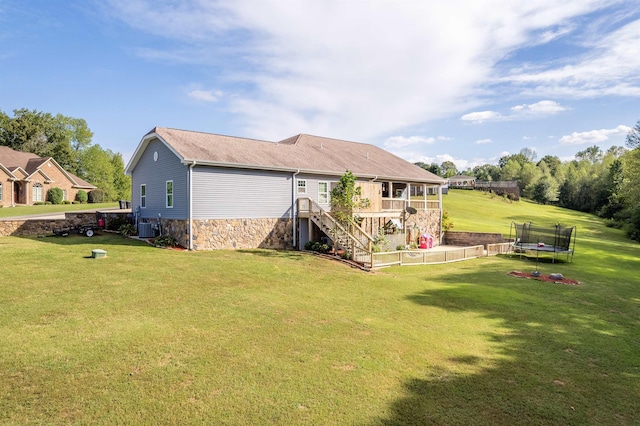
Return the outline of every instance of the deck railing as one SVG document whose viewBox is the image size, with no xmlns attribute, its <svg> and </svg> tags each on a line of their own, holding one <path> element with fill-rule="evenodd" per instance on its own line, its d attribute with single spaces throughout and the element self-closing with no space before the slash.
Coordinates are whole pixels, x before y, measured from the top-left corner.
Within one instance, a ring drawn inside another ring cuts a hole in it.
<svg viewBox="0 0 640 426">
<path fill-rule="evenodd" d="M 361 263 L 367 267 L 372 267 L 372 260 L 371 256 L 373 240 L 363 229 L 356 224 L 350 224 L 346 227 L 342 225 L 329 213 L 311 199 L 299 199 L 298 208 L 300 212 L 306 212 L 314 223 L 333 241 L 335 245 L 346 250 L 351 254 L 354 261 Z"/>
<path fill-rule="evenodd" d="M 446 263 L 470 259 L 484 256 L 484 245 L 474 246 L 448 250 L 433 250 L 405 251 L 399 251 L 380 253 L 373 253 L 372 257 L 373 261 L 373 268 L 377 268 L 396 265 L 404 266 L 409 265 L 420 265 Z"/>
<path fill-rule="evenodd" d="M 426 210 L 439 209 L 440 205 L 439 201 L 435 200 L 418 200 L 414 199 L 410 200 L 393 198 L 382 198 L 382 211 L 403 211 L 408 206 L 409 206 L 418 210 Z"/>
</svg>

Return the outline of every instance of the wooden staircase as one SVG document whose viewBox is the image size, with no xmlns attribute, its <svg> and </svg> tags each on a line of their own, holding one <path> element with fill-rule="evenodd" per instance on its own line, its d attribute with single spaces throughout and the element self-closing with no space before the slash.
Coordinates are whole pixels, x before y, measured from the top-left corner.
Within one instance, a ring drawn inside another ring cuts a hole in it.
<svg viewBox="0 0 640 426">
<path fill-rule="evenodd" d="M 309 200 L 309 217 L 332 241 L 335 247 L 340 248 L 351 254 L 352 260 L 368 268 L 372 268 L 372 249 L 373 239 L 361 228 L 355 224 L 349 224 L 347 228 L 342 225 L 329 213 L 312 200 Z"/>
</svg>

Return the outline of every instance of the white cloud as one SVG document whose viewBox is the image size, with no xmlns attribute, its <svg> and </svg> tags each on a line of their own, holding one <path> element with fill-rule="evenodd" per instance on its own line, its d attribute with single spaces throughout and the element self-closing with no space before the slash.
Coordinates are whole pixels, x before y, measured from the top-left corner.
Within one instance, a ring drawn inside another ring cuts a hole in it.
<svg viewBox="0 0 640 426">
<path fill-rule="evenodd" d="M 466 121 L 470 121 L 474 123 L 481 123 L 487 121 L 493 121 L 500 120 L 504 118 L 500 113 L 493 111 L 481 111 L 479 112 L 474 112 L 466 114 L 461 117 L 461 120 Z"/>
<path fill-rule="evenodd" d="M 432 144 L 435 142 L 435 138 L 431 137 L 415 136 L 408 137 L 400 136 L 394 136 L 387 139 L 384 143 L 385 146 L 391 148 L 398 148 L 405 147 L 410 145 L 421 144 L 425 145 L 428 144 Z"/>
<path fill-rule="evenodd" d="M 217 102 L 223 94 L 223 91 L 201 90 L 192 90 L 187 93 L 187 96 L 195 100 L 207 102 Z"/>
<path fill-rule="evenodd" d="M 531 104 L 523 104 L 514 106 L 510 108 L 511 113 L 504 115 L 495 111 L 484 111 L 468 113 L 462 116 L 461 120 L 466 121 L 470 121 L 474 123 L 481 123 L 487 121 L 510 121 L 541 117 L 556 114 L 567 110 L 567 108 L 554 101 L 546 100 Z"/>
<path fill-rule="evenodd" d="M 532 115 L 540 116 L 541 115 L 551 115 L 559 113 L 568 109 L 562 106 L 556 102 L 548 100 L 544 100 L 533 104 L 528 104 L 518 105 L 511 108 L 512 112 L 517 115 L 521 116 Z"/>
<path fill-rule="evenodd" d="M 488 139 L 481 139 L 476 141 L 475 144 L 479 145 L 483 144 L 487 144 L 492 142 L 492 140 L 487 138 Z"/>
<path fill-rule="evenodd" d="M 362 2 L 325 2 L 302 0 L 293 2 L 237 0 L 232 2 L 212 1 L 157 2 L 149 0 L 106 0 L 110 16 L 116 16 L 132 27 L 172 41 L 164 51 L 145 49 L 146 58 L 172 58 L 182 63 L 190 60 L 195 65 L 210 64 L 213 72 L 238 83 L 236 96 L 230 96 L 228 106 L 252 136 L 273 140 L 301 132 L 306 132 L 349 139 L 364 140 L 422 123 L 456 115 L 481 104 L 479 98 L 496 78 L 497 64 L 519 48 L 547 42 L 571 31 L 570 20 L 604 7 L 602 0 L 537 0 L 514 2 L 510 0 L 411 2 L 369 0 L 364 8 Z M 465 114 L 463 120 L 478 122 L 500 118 L 500 114 L 493 111 Z M 520 84 L 521 72 L 509 76 L 509 83 Z M 607 68 L 614 71 L 618 60 Z M 529 74 L 537 82 L 543 77 Z M 497 9 L 501 13 L 485 13 Z M 630 76 L 629 71 L 617 75 Z"/>
<path fill-rule="evenodd" d="M 561 145 L 597 144 L 609 140 L 610 136 L 621 135 L 627 136 L 625 135 L 632 129 L 629 127 L 624 125 L 620 125 L 612 129 L 606 129 L 594 130 L 583 132 L 574 132 L 569 135 L 562 136 L 559 141 Z"/>
<path fill-rule="evenodd" d="M 502 81 L 521 85 L 524 94 L 546 95 L 583 98 L 612 95 L 627 96 L 640 96 L 640 20 L 630 22 L 613 32 L 604 35 L 600 32 L 594 32 L 595 40 L 585 43 L 586 53 L 577 58 L 567 58 L 561 63 L 546 64 L 542 66 L 525 65 L 512 70 Z"/>
</svg>

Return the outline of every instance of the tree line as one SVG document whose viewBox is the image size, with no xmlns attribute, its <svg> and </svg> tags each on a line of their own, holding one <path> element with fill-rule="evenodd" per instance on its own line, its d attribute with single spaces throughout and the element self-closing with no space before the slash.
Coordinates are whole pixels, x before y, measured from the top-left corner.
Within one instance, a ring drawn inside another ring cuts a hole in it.
<svg viewBox="0 0 640 426">
<path fill-rule="evenodd" d="M 0 145 L 6 146 L 18 151 L 29 152 L 42 157 L 52 157 L 67 171 L 96 186 L 102 191 L 104 201 L 111 201 L 129 199 L 131 192 L 131 178 L 124 174 L 124 162 L 121 154 L 103 148 L 98 144 L 92 144 L 93 134 L 83 119 L 25 109 L 15 109 L 12 117 L 0 110 Z"/>
<path fill-rule="evenodd" d="M 608 224 L 624 229 L 631 238 L 640 241 L 640 119 L 626 137 L 626 147 L 613 146 L 604 152 L 596 144 L 576 153 L 573 160 L 563 162 L 556 156 L 546 155 L 538 161 L 535 151 L 529 148 L 523 148 L 519 153 L 501 157 L 497 165 L 489 164 L 480 165 L 468 170 L 458 171 L 454 163 L 449 161 L 445 162 L 440 165 L 418 162 L 417 165 L 442 177 L 446 178 L 459 174 L 471 176 L 480 181 L 517 181 L 522 196 L 542 204 L 551 204 L 579 211 L 592 213 L 606 219 Z"/>
</svg>

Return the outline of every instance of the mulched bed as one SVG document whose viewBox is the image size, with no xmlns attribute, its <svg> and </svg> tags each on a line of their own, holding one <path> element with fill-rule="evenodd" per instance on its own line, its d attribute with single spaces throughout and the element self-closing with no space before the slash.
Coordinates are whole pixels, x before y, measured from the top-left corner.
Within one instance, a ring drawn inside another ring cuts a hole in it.
<svg viewBox="0 0 640 426">
<path fill-rule="evenodd" d="M 580 285 L 580 281 L 569 279 L 565 277 L 561 279 L 553 278 L 548 275 L 542 274 L 538 276 L 534 276 L 530 273 L 527 273 L 519 271 L 513 271 L 508 273 L 508 275 L 519 278 L 533 279 L 551 283 L 570 285 Z"/>
</svg>

